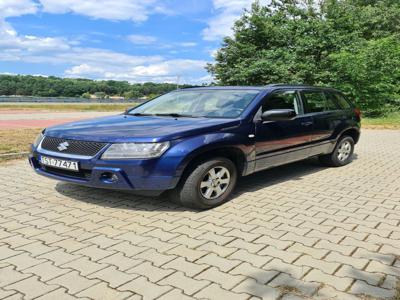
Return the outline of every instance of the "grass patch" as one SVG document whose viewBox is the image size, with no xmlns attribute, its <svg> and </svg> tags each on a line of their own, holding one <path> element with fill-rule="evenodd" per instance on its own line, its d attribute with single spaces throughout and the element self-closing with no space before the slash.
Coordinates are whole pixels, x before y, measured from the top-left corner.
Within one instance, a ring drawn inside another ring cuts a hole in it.
<svg viewBox="0 0 400 300">
<path fill-rule="evenodd" d="M 97 111 L 104 112 L 113 111 L 117 111 L 124 112 L 127 108 L 131 108 L 138 105 L 137 103 L 92 103 L 81 103 L 83 104 L 75 103 L 37 103 L 39 104 L 31 103 L 17 103 L 13 104 L 7 103 L 2 103 L 0 106 L 0 110 L 20 110 L 22 111 L 27 110 L 50 111 L 77 111 L 81 112 L 88 111 Z"/>
<path fill-rule="evenodd" d="M 376 129 L 400 129 L 400 112 L 394 112 L 396 113 L 391 113 L 386 116 L 375 118 L 362 118 L 362 126 L 363 128 Z"/>
<path fill-rule="evenodd" d="M 29 146 L 34 140 L 36 136 L 40 133 L 42 129 L 36 128 L 25 128 L 23 129 L 0 129 L 0 155 L 3 154 L 18 153 L 25 152 L 29 151 Z"/>
</svg>

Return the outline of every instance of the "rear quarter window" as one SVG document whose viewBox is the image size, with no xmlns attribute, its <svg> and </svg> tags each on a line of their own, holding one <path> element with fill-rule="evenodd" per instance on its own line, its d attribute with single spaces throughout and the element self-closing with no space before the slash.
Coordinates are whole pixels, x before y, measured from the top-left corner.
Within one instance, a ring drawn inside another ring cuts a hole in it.
<svg viewBox="0 0 400 300">
<path fill-rule="evenodd" d="M 351 107 L 350 103 L 346 100 L 344 96 L 338 93 L 328 93 L 328 95 L 327 96 L 332 98 L 338 105 L 341 109 L 350 109 Z"/>
</svg>

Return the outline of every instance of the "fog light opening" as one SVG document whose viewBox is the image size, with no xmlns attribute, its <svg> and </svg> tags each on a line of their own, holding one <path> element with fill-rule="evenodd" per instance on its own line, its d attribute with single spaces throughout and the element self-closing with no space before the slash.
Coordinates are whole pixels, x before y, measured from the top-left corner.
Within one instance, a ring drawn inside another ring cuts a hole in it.
<svg viewBox="0 0 400 300">
<path fill-rule="evenodd" d="M 105 183 L 114 183 L 118 181 L 118 176 L 116 174 L 109 172 L 104 172 L 106 173 L 102 173 L 100 177 L 100 180 Z"/>
</svg>

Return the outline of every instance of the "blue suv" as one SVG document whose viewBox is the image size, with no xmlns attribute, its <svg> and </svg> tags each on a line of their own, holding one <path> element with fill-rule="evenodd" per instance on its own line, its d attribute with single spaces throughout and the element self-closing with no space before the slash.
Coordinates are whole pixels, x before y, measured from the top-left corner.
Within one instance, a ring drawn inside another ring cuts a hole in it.
<svg viewBox="0 0 400 300">
<path fill-rule="evenodd" d="M 186 206 L 204 209 L 214 207 L 228 200 L 239 177 L 280 165 L 316 156 L 325 164 L 332 166 L 342 166 L 349 163 L 360 136 L 360 111 L 336 89 L 297 85 L 269 85 L 264 87 L 213 87 L 191 88 L 170 92 L 118 115 L 69 123 L 45 129 L 34 141 L 29 158 L 30 164 L 38 174 L 59 180 L 92 187 L 134 191 L 141 194 L 156 195 L 166 192 L 176 201 Z"/>
</svg>

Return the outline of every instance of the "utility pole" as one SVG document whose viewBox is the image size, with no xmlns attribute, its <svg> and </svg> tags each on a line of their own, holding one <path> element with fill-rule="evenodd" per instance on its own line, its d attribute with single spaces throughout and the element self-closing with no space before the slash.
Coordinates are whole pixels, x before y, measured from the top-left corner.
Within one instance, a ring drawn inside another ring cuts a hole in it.
<svg viewBox="0 0 400 300">
<path fill-rule="evenodd" d="M 177 76 L 176 89 L 177 91 L 179 88 L 180 77 L 178 74 Z"/>
</svg>

